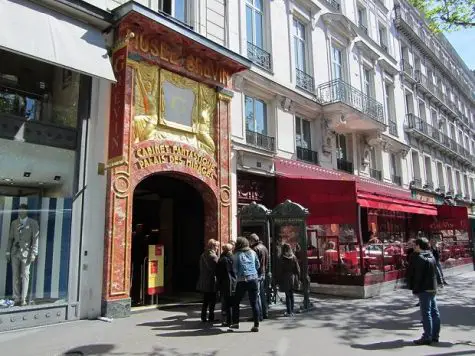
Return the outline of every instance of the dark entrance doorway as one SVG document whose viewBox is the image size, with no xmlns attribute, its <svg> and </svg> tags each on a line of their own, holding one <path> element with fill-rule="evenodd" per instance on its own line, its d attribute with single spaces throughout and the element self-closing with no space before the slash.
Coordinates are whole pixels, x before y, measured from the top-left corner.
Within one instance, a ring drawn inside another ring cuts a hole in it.
<svg viewBox="0 0 475 356">
<path fill-rule="evenodd" d="M 168 299 L 171 297 L 179 299 L 186 295 L 194 292 L 199 271 L 199 258 L 204 246 L 204 205 L 202 195 L 189 183 L 180 177 L 158 174 L 147 178 L 135 188 L 133 200 L 131 286 L 132 305 L 136 306 L 152 304 L 152 300 L 147 294 L 147 267 L 148 245 L 163 244 L 165 252 L 165 269 L 164 276 L 165 292 L 160 296 Z"/>
</svg>

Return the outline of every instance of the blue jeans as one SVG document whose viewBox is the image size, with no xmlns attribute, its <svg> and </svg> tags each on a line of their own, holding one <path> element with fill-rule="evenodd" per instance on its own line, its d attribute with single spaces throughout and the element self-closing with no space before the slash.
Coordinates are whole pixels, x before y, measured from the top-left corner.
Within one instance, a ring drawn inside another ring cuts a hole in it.
<svg viewBox="0 0 475 356">
<path fill-rule="evenodd" d="M 262 322 L 263 319 L 268 317 L 267 293 L 266 290 L 266 281 L 265 277 L 259 277 L 258 283 L 259 285 L 258 291 L 259 293 L 258 299 L 259 313 L 259 318 Z"/>
<path fill-rule="evenodd" d="M 435 293 L 426 292 L 422 292 L 418 294 L 423 325 L 424 333 L 423 331 L 422 339 L 427 340 L 439 339 L 440 327 L 440 315 L 437 304 Z"/>
<path fill-rule="evenodd" d="M 252 311 L 254 326 L 259 326 L 259 316 L 258 293 L 258 279 L 253 279 L 253 280 L 237 282 L 236 288 L 235 297 L 232 309 L 232 324 L 239 324 L 240 312 L 240 303 L 246 292 L 247 292 L 249 299 L 250 304 Z"/>
</svg>

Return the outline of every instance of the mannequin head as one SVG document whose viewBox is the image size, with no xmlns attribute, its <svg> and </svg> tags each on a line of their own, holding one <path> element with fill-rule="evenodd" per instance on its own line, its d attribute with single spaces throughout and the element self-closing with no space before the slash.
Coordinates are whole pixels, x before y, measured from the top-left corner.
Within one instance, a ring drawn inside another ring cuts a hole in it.
<svg viewBox="0 0 475 356">
<path fill-rule="evenodd" d="M 18 212 L 19 213 L 19 217 L 23 219 L 27 217 L 27 214 L 28 208 L 27 204 L 20 204 Z"/>
</svg>

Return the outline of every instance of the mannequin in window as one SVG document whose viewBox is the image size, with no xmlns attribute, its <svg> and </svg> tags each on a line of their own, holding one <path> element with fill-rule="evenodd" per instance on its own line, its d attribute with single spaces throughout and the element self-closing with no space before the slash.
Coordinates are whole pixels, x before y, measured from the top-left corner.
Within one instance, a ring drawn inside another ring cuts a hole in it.
<svg viewBox="0 0 475 356">
<path fill-rule="evenodd" d="M 30 274 L 30 266 L 36 259 L 38 252 L 39 228 L 38 222 L 28 216 L 28 206 L 25 204 L 21 204 L 18 211 L 18 218 L 11 223 L 6 255 L 7 261 L 12 264 L 13 290 L 13 294 L 15 305 L 19 304 L 23 306 L 27 304 L 26 299 L 28 294 Z"/>
</svg>

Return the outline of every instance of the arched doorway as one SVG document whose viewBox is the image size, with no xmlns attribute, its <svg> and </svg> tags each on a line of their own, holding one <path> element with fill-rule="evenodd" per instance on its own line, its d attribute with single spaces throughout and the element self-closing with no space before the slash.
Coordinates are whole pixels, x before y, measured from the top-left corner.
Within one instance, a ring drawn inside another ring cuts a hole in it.
<svg viewBox="0 0 475 356">
<path fill-rule="evenodd" d="M 132 204 L 131 287 L 130 293 L 132 306 L 148 305 L 152 303 L 152 299 L 147 295 L 147 265 L 148 245 L 164 245 L 165 256 L 164 261 L 164 297 L 176 299 L 183 299 L 194 293 L 199 271 L 199 257 L 204 247 L 205 240 L 215 237 L 212 212 L 216 212 L 216 203 L 212 192 L 206 185 L 195 178 L 183 174 L 171 173 L 161 173 L 148 176 L 135 187 Z"/>
</svg>

